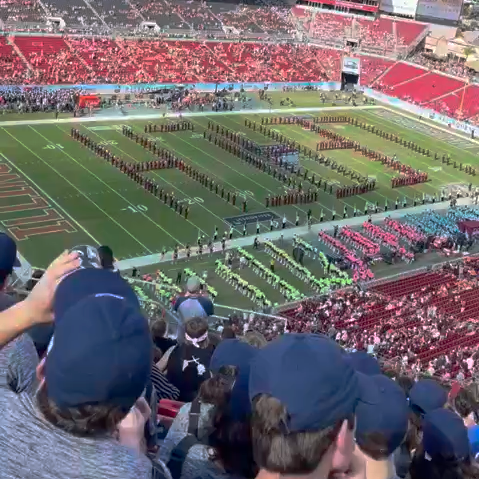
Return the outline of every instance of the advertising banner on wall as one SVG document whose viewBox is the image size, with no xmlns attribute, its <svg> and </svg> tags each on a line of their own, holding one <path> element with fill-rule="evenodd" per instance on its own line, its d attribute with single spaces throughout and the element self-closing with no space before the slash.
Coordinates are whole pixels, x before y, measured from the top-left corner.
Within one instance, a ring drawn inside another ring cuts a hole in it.
<svg viewBox="0 0 479 479">
<path fill-rule="evenodd" d="M 374 5 L 351 1 L 331 0 L 310 0 L 312 3 L 323 4 L 332 6 L 336 8 L 338 7 L 343 8 L 347 10 L 357 10 L 371 12 L 377 12 L 379 9 L 379 2 Z"/>
<path fill-rule="evenodd" d="M 403 15 L 411 17 L 415 17 L 418 4 L 418 0 L 382 0 L 380 9 L 384 12 L 399 15 Z"/>
<path fill-rule="evenodd" d="M 434 18 L 443 20 L 454 21 L 454 22 L 458 20 L 462 11 L 463 0 L 419 0 L 416 15 L 420 17 Z"/>
<path fill-rule="evenodd" d="M 358 58 L 344 57 L 343 59 L 342 72 L 350 74 L 359 75 L 360 69 L 360 59 Z"/>
</svg>

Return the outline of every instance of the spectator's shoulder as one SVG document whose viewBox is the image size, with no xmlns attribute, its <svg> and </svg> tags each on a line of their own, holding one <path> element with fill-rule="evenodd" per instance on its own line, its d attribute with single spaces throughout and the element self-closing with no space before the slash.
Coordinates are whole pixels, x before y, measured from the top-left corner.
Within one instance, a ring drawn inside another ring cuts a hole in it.
<svg viewBox="0 0 479 479">
<path fill-rule="evenodd" d="M 185 296 L 179 296 L 176 300 L 174 305 L 174 309 L 177 310 L 182 303 L 189 297 Z"/>
<path fill-rule="evenodd" d="M 39 360 L 35 346 L 32 340 L 27 334 L 23 334 L 0 349 L 0 388 L 7 388 L 16 393 L 25 392 L 33 394 L 36 388 L 36 369 Z"/>
<path fill-rule="evenodd" d="M 203 308 L 208 316 L 211 316 L 214 312 L 214 308 L 213 303 L 210 298 L 203 296 L 199 296 L 196 298 Z"/>
<path fill-rule="evenodd" d="M 35 477 L 43 478 L 58 477 L 78 477 L 73 467 L 79 464 L 83 465 L 81 477 L 96 477 L 106 479 L 152 479 L 152 462 L 144 455 L 140 455 L 126 446 L 119 444 L 116 440 L 107 438 L 99 440 L 76 437 L 53 426 L 45 420 L 37 410 L 34 398 L 29 394 L 14 394 L 12 391 L 0 391 L 0 409 L 9 413 L 3 414 L 0 423 L 0 456 L 10 458 L 2 463 L 2 478 L 31 477 L 31 471 L 35 471 Z"/>
</svg>

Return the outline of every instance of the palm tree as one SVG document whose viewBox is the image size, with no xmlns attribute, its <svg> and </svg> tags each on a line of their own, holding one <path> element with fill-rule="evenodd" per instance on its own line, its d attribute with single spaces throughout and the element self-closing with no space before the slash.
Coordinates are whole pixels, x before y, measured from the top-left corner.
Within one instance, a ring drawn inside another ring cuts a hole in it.
<svg viewBox="0 0 479 479">
<path fill-rule="evenodd" d="M 472 46 L 468 46 L 463 49 L 463 53 L 465 56 L 467 62 L 468 57 L 476 53 L 476 52 L 475 48 L 471 47 Z"/>
</svg>

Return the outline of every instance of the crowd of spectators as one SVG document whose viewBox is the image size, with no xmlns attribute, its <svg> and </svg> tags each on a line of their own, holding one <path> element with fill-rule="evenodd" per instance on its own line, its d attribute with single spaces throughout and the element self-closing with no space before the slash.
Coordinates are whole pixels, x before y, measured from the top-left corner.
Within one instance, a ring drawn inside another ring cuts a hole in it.
<svg viewBox="0 0 479 479">
<path fill-rule="evenodd" d="M 220 13 L 218 16 L 225 26 L 234 28 L 239 32 L 250 32 L 264 34 L 264 33 L 273 34 L 285 34 L 292 35 L 297 30 L 291 19 L 291 14 L 289 9 L 282 7 L 273 6 L 268 8 L 252 6 L 247 5 L 243 6 L 238 5 L 235 10 Z"/>
<path fill-rule="evenodd" d="M 5 0 L 0 3 L 0 19 L 6 23 L 34 23 L 38 25 L 44 23 L 45 12 L 37 2 L 26 0 Z"/>
<path fill-rule="evenodd" d="M 76 101 L 76 97 L 80 94 L 82 90 L 78 88 L 67 88 L 54 91 L 39 87 L 34 87 L 27 89 L 11 86 L 0 87 L 0 111 L 13 111 L 21 113 L 35 112 L 40 111 L 45 112 L 49 111 L 70 112 L 74 112 Z"/>
<path fill-rule="evenodd" d="M 50 17 L 51 16 L 64 19 L 69 29 L 69 31 L 73 33 L 75 27 L 80 27 L 86 31 L 97 32 L 103 25 L 100 19 L 85 1 L 79 0 L 50 0 L 42 3 Z"/>
<path fill-rule="evenodd" d="M 311 37 L 325 45 L 336 45 L 342 48 L 346 45 L 347 40 L 356 40 L 361 48 L 366 51 L 372 51 L 382 54 L 387 54 L 395 51 L 410 44 L 421 34 L 425 31 L 426 26 L 420 23 L 396 21 L 396 29 L 393 21 L 387 17 L 381 17 L 374 20 L 342 15 L 326 12 L 308 12 L 300 17 L 305 29 L 309 32 Z"/>
<path fill-rule="evenodd" d="M 168 338 L 166 323 L 160 318 L 149 324 L 132 289 L 100 251 L 88 246 L 79 246 L 56 259 L 21 302 L 15 303 L 6 292 L 13 268 L 18 266 L 15 243 L 4 233 L 0 237 L 0 411 L 0 452 L 2 456 L 2 478 L 13 479 L 28 477 L 34 469 L 36 478 L 68 477 L 86 479 L 181 479 L 210 478 L 265 479 L 282 476 L 354 479 L 449 477 L 473 479 L 479 474 L 475 459 L 479 451 L 477 417 L 479 402 L 476 387 L 467 387 L 383 366 L 372 356 L 392 347 L 402 349 L 415 346 L 413 335 L 390 325 L 384 335 L 365 337 L 368 351 L 358 351 L 350 337 L 361 334 L 338 324 L 356 322 L 360 315 L 383 304 L 382 294 L 357 291 L 337 294 L 320 302 L 308 300 L 288 315 L 287 330 L 280 329 L 266 339 L 256 328 L 262 324 L 251 318 L 238 329 L 235 320 L 223 325 L 219 335 L 209 332 L 206 317 L 185 317 L 184 337 Z M 437 338 L 449 331 L 445 316 L 429 307 L 422 330 L 415 337 Z M 450 354 L 437 369 L 467 365 L 469 375 L 474 369 L 475 351 L 473 347 L 456 354 Z M 450 283 L 440 290 L 446 295 L 460 285 L 455 271 L 443 271 Z M 427 305 L 433 290 L 426 288 L 406 302 Z M 389 301 L 388 310 L 406 312 L 407 306 L 399 300 Z M 478 262 L 465 265 L 462 277 L 466 282 Z M 31 332 L 39 328 L 48 334 L 39 348 L 38 335 Z M 316 334 L 326 327 L 327 335 Z"/>
<path fill-rule="evenodd" d="M 447 381 L 454 379 L 462 381 L 475 377 L 476 372 L 475 365 L 479 356 L 479 345 L 475 331 L 475 325 L 479 318 L 478 306 L 470 298 L 478 292 L 476 273 L 478 259 L 470 259 L 460 264 L 446 265 L 441 270 L 412 277 L 365 291 L 359 290 L 337 293 L 324 299 L 303 301 L 297 308 L 282 313 L 288 317 L 288 330 L 298 332 L 321 332 L 333 338 L 342 346 L 350 351 L 363 350 L 376 355 L 400 370 L 415 374 L 422 372 Z"/>
<path fill-rule="evenodd" d="M 462 59 L 452 58 L 438 59 L 434 58 L 427 54 L 421 52 L 414 55 L 407 60 L 431 70 L 439 71 L 455 77 L 466 78 L 471 80 L 475 77 L 475 72 L 466 66 L 465 61 Z"/>
<path fill-rule="evenodd" d="M 342 54 L 341 50 L 322 48 L 316 45 L 248 42 L 226 42 L 146 39 L 138 40 L 109 39 L 105 37 L 89 38 L 76 36 L 63 38 L 51 37 L 21 37 L 12 40 L 28 63 L 28 67 L 3 36 L 0 42 L 0 78 L 3 84 L 37 85 L 42 84 L 96 84 L 111 83 L 131 85 L 156 82 L 189 83 L 276 81 L 280 82 L 297 81 L 340 81 Z M 409 91 L 407 82 L 401 88 L 400 97 L 426 106 L 448 115 L 475 123 L 477 93 L 472 85 L 466 87 L 463 102 L 460 95 L 447 95 L 448 87 L 452 92 L 458 85 L 450 78 L 435 74 L 436 82 L 441 81 L 441 92 L 446 94 L 436 101 L 430 93 Z M 394 80 L 388 84 L 376 81 L 388 68 L 397 73 L 414 67 L 380 58 L 362 56 L 361 61 L 361 73 L 362 83 L 395 96 Z M 415 76 L 421 75 L 422 70 L 415 68 Z"/>
<path fill-rule="evenodd" d="M 340 52 L 333 50 L 329 51 L 317 47 L 292 44 L 277 44 L 148 40 L 135 40 L 115 41 L 105 38 L 87 38 L 71 37 L 63 48 L 49 54 L 33 41 L 24 52 L 34 69 L 33 73 L 24 73 L 19 57 L 12 54 L 1 60 L 6 65 L 0 72 L 6 84 L 51 84 L 108 83 L 131 84 L 154 82 L 196 83 L 201 82 L 298 81 L 339 80 Z M 20 43 L 20 51 L 24 48 Z"/>
</svg>

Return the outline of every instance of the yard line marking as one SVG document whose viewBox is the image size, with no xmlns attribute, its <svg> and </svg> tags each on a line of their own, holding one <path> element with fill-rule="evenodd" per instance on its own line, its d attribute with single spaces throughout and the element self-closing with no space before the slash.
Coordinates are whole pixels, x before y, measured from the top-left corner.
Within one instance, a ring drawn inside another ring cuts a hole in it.
<svg viewBox="0 0 479 479">
<path fill-rule="evenodd" d="M 126 198 L 91 171 L 79 162 L 63 149 L 60 151 L 63 153 L 80 166 L 99 181 L 113 191 L 119 196 L 126 202 L 130 205 L 136 208 L 137 207 Z M 143 212 L 142 211 L 138 211 L 150 221 L 172 238 L 176 243 L 183 244 L 180 242 L 164 229 Z M 32 127 L 30 125 L 30 128 L 47 141 L 51 143 L 48 139 Z M 145 246 L 138 240 L 137 240 L 140 245 Z M 152 251 L 148 248 L 145 248 L 150 252 Z M 56 127 L 63 132 L 58 126 Z"/>
<path fill-rule="evenodd" d="M 332 212 L 333 210 L 324 205 L 318 201 L 311 203 L 313 204 L 317 204 L 322 208 L 328 210 Z M 242 124 L 239 122 L 232 119 L 231 121 L 236 124 L 237 124 L 242 127 Z M 300 208 L 299 209 L 304 212 L 305 211 Z M 208 118 L 208 116 L 205 116 L 205 118 Z M 314 219 L 318 219 L 316 218 L 313 216 Z M 334 195 L 333 198 L 334 200 Z M 319 188 L 317 189 L 319 190 Z M 319 191 L 317 192 L 319 193 Z M 317 195 L 319 196 L 319 194 Z M 345 201 L 344 203 L 346 203 Z M 350 206 L 349 204 L 348 206 Z"/>
<path fill-rule="evenodd" d="M 192 198 L 179 188 L 162 177 L 159 173 L 151 172 L 152 173 L 170 186 L 183 194 L 187 198 L 191 199 Z M 133 156 L 129 154 L 122 149 L 117 145 L 112 145 L 112 148 L 115 148 L 120 151 L 125 155 L 131 158 L 137 163 L 137 159 Z M 196 205 L 200 206 L 217 218 L 226 225 L 228 225 L 223 219 L 211 211 L 203 205 L 199 203 Z M 197 225 L 188 219 L 186 221 L 196 228 L 197 228 L 208 237 L 210 235 Z M 105 139 L 95 131 L 91 132 L 103 140 Z M 118 129 L 116 132 L 122 136 Z"/>
<path fill-rule="evenodd" d="M 48 199 L 59 209 L 73 222 L 88 236 L 97 244 L 102 244 L 97 240 L 71 215 L 44 190 L 35 182 L 18 166 L 9 159 L 2 153 L 0 153 L 0 156 L 6 161 L 15 169 L 19 171 L 24 177 Z"/>
<path fill-rule="evenodd" d="M 377 190 L 373 190 L 369 193 L 378 195 L 389 202 L 394 202 L 394 199 L 386 196 L 379 192 L 379 186 Z M 355 162 L 357 162 L 367 168 L 368 168 L 368 163 L 364 162 L 359 159 L 354 157 L 354 155 L 351 155 L 351 159 Z M 365 206 L 368 203 L 373 203 L 373 201 L 366 200 L 360 195 L 356 195 L 350 198 L 358 197 L 358 201 L 361 200 L 363 201 Z M 309 138 L 308 132 L 300 131 L 295 130 L 294 132 L 299 134 L 300 137 L 304 135 L 306 140 L 308 136 Z M 340 200 L 344 204 L 353 210 L 355 208 L 349 204 L 344 198 L 335 198 Z M 383 171 L 378 171 L 377 173 L 391 178 L 392 176 Z M 404 196 L 412 200 L 415 198 L 403 193 L 403 197 Z M 232 118 L 233 119 L 228 119 L 234 123 L 240 124 Z M 427 185 L 432 188 L 436 191 L 432 185 Z M 342 160 L 337 159 L 338 163 Z M 363 209 L 358 209 L 361 211 Z"/>
<path fill-rule="evenodd" d="M 312 112 L 316 112 L 320 111 L 327 112 L 331 111 L 352 110 L 351 106 L 347 105 L 343 106 L 311 107 L 284 108 L 274 109 L 242 110 L 237 110 L 222 112 L 214 112 L 208 111 L 207 114 L 218 115 L 242 115 L 287 113 Z M 124 122 L 126 118 L 118 116 L 109 116 L 105 117 L 75 117 L 61 118 L 57 120 L 53 119 L 31 120 L 13 120 L 2 122 L 2 125 L 9 126 L 47 124 L 79 123 L 112 122 Z M 152 113 L 139 115 L 132 117 L 127 116 L 127 121 L 134 120 L 159 120 L 161 113 L 157 111 Z M 381 105 L 361 105 L 353 108 L 356 110 L 371 110 L 385 108 Z M 187 117 L 204 116 L 206 112 L 182 112 L 182 117 Z M 177 114 L 170 115 L 168 111 L 167 119 L 176 118 Z"/>
<path fill-rule="evenodd" d="M 422 138 L 428 136 L 423 132 L 419 130 L 412 130 L 412 128 L 397 123 L 393 120 L 389 118 L 378 115 L 381 119 L 391 124 L 390 128 L 393 128 L 395 126 L 399 126 L 404 129 L 411 133 L 419 134 Z M 442 173 L 452 178 L 458 183 L 459 179 L 456 175 L 452 174 L 449 170 L 443 169 Z M 366 121 L 375 121 L 375 119 L 368 116 L 364 116 L 362 113 L 357 113 L 357 116 Z M 431 163 L 427 163 L 426 160 L 418 156 L 413 158 L 420 163 L 428 166 Z M 463 153 L 465 152 L 452 143 L 445 140 L 438 139 L 443 143 L 450 145 L 457 149 L 460 149 Z M 427 137 L 422 140 L 417 141 L 427 141 Z M 415 120 L 413 120 L 422 125 L 424 124 Z M 474 152 L 466 152 L 469 154 L 474 154 Z"/>
<path fill-rule="evenodd" d="M 34 152 L 27 146 L 17 138 L 2 127 L 2 131 L 3 130 L 11 137 L 21 145 L 32 154 L 35 156 L 53 171 L 57 174 L 80 193 L 107 217 L 121 228 L 126 232 L 139 244 L 147 251 L 149 252 L 151 251 L 147 248 L 139 241 L 127 230 L 119 223 L 113 218 L 109 215 L 83 192 L 66 178 L 53 167 L 42 158 Z M 100 242 L 96 241 L 97 244 L 101 244 Z"/>
<path fill-rule="evenodd" d="M 222 218 L 217 215 L 202 204 L 197 204 L 202 207 L 212 215 L 219 219 L 223 223 L 224 223 L 227 228 L 230 228 L 230 225 Z M 156 176 L 176 189 L 184 194 L 183 190 L 182 190 L 166 180 L 160 174 L 156 172 L 152 172 Z M 198 164 L 193 160 L 185 155 L 180 155 L 187 159 L 193 163 Z M 133 126 L 130 126 L 131 129 L 138 130 L 141 134 L 141 130 L 139 127 L 138 129 Z M 241 211 L 237 205 L 233 207 Z M 242 233 L 237 229 L 235 228 L 233 229 L 239 233 Z M 125 152 L 123 152 L 132 158 L 132 156 Z M 188 194 L 184 196 L 191 198 Z M 185 185 L 187 186 L 187 182 L 185 181 Z M 119 130 L 116 132 L 120 134 Z M 120 151 L 124 151 L 121 148 Z M 166 140 L 164 143 L 167 144 Z M 230 186 L 234 186 L 230 184 Z"/>
<path fill-rule="evenodd" d="M 187 195 L 181 190 L 171 183 L 165 179 L 159 174 L 155 172 L 151 171 L 155 176 L 159 178 L 163 181 L 168 184 L 173 188 L 181 192 L 187 198 L 191 199 L 190 195 Z M 137 159 L 123 150 L 117 145 L 111 145 L 111 148 L 115 148 L 131 158 L 137 163 Z M 186 221 L 193 226 L 206 235 L 208 235 L 204 230 L 190 220 L 182 217 Z M 95 131 L 91 132 L 103 140 L 105 139 Z M 120 130 L 114 130 L 119 134 L 120 134 Z M 183 243 L 178 243 L 183 246 Z M 218 217 L 222 222 L 221 218 Z M 199 203 L 196 204 L 200 205 Z M 208 208 L 203 207 L 206 209 Z"/>
<path fill-rule="evenodd" d="M 178 136 L 177 138 L 186 143 L 192 147 L 198 150 L 203 152 L 207 156 L 212 158 L 216 161 L 222 164 L 238 174 L 239 175 L 245 178 L 249 181 L 255 184 L 267 192 L 275 194 L 275 192 L 255 181 L 244 174 L 239 172 L 228 164 L 223 162 L 215 157 L 211 155 L 202 149 L 183 139 Z M 301 208 L 295 205 L 291 205 L 296 209 L 306 214 L 306 211 Z M 255 201 L 263 206 L 264 204 L 255 199 Z M 279 182 L 279 180 L 275 180 L 281 185 L 284 186 L 284 184 Z M 326 209 L 331 210 L 325 206 L 323 207 Z M 193 123 L 197 123 L 193 119 L 192 121 Z M 318 219 L 313 217 L 313 219 L 319 220 Z M 230 154 L 228 153 L 225 151 L 226 154 Z M 199 124 L 202 128 L 201 124 Z"/>
</svg>

